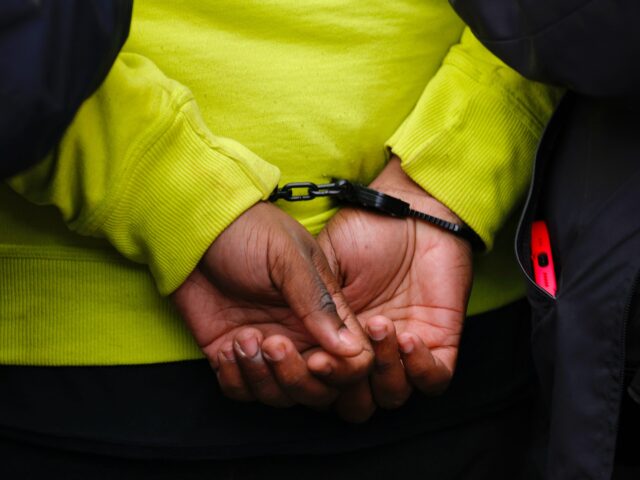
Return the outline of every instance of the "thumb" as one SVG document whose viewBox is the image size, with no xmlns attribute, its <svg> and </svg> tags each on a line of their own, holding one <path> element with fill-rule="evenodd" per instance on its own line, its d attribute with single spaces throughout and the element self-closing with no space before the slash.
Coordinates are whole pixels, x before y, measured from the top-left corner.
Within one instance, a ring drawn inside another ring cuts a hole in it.
<svg viewBox="0 0 640 480">
<path fill-rule="evenodd" d="M 290 249 L 285 268 L 275 265 L 271 269 L 273 281 L 282 294 L 284 299 L 297 317 L 301 319 L 307 329 L 327 352 L 337 355 L 350 357 L 358 355 L 368 346 L 368 342 L 358 323 L 356 318 L 342 295 L 338 281 L 332 272 L 327 259 L 315 240 L 310 235 L 302 241 L 303 248 Z M 282 259 L 277 263 L 282 263 Z"/>
</svg>

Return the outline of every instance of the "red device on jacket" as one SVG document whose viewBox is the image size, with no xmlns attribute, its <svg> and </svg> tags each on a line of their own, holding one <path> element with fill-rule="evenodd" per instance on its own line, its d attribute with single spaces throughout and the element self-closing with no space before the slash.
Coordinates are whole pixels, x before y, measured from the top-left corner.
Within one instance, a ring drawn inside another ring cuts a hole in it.
<svg viewBox="0 0 640 480">
<path fill-rule="evenodd" d="M 532 225 L 531 234 L 531 255 L 533 267 L 534 279 L 536 284 L 553 296 L 555 296 L 557 289 L 556 279 L 551 247 L 547 226 L 544 221 L 534 221 Z"/>
</svg>

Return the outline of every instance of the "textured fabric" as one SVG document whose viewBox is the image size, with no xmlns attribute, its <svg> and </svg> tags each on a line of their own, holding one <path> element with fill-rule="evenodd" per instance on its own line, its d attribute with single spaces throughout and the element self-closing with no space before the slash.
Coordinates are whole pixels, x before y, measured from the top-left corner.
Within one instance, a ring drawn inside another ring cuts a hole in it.
<svg viewBox="0 0 640 480">
<path fill-rule="evenodd" d="M 169 294 L 186 278 L 215 237 L 241 212 L 270 194 L 278 178 L 278 171 L 235 142 L 211 135 L 203 123 L 191 93 L 184 87 L 166 78 L 150 61 L 138 55 L 124 52 L 117 60 L 99 93 L 83 105 L 55 154 L 26 174 L 12 178 L 11 185 L 37 204 L 55 203 L 71 229 L 83 235 L 106 237 L 118 251 L 131 260 L 147 264 L 157 280 L 159 293 Z"/>
<path fill-rule="evenodd" d="M 456 212 L 483 240 L 488 247 L 492 247 L 494 237 L 526 188 L 529 177 L 521 174 L 530 169 L 531 157 L 554 102 L 553 90 L 536 83 L 524 83 L 506 66 L 497 61 L 489 52 L 482 50 L 471 32 L 466 30 L 460 43 L 452 48 L 435 77 L 431 81 L 413 112 L 388 143 L 394 152 L 402 158 L 405 171 L 426 190 Z M 531 100 L 540 99 L 540 104 Z"/>
<path fill-rule="evenodd" d="M 520 198 L 527 180 L 535 141 L 555 102 L 555 90 L 533 86 L 485 51 L 467 32 L 456 49 L 464 28 L 445 0 L 390 3 L 323 0 L 301 4 L 289 1 L 257 2 L 217 1 L 180 4 L 168 1 L 136 1 L 130 38 L 103 87 L 85 103 L 54 154 L 31 171 L 11 180 L 12 187 L 22 196 L 40 205 L 54 205 L 74 233 L 68 232 L 53 208 L 36 208 L 9 191 L 2 191 L 0 250 L 0 344 L 13 346 L 1 352 L 1 362 L 25 364 L 120 364 L 196 358 L 197 350 L 184 348 L 185 331 L 177 316 L 167 317 L 167 301 L 152 291 L 152 278 L 160 294 L 168 294 L 181 283 L 216 236 L 251 204 L 266 198 L 277 182 L 300 180 L 323 182 L 335 177 L 369 183 L 383 167 L 388 157 L 387 140 L 404 156 L 406 172 L 446 202 L 480 233 L 488 246 Z M 514 300 L 523 294 L 507 240 L 492 254 L 478 260 L 469 314 L 486 311 Z M 280 205 L 316 235 L 336 210 L 326 198 L 310 202 Z M 55 280 L 59 296 L 27 286 Z M 481 127 L 480 119 L 507 127 L 501 133 Z M 76 350 L 63 345 L 71 336 L 89 347 Z M 13 294 L 17 285 L 30 293 L 29 300 Z M 92 292 L 101 286 L 111 293 L 107 298 Z M 122 261 L 117 254 L 140 264 L 140 268 Z M 54 273 L 66 259 L 64 276 Z"/>
</svg>

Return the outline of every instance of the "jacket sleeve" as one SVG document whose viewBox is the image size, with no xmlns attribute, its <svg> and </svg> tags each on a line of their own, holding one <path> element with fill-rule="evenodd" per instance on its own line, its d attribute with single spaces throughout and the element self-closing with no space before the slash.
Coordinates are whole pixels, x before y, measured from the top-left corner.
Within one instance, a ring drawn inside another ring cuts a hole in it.
<svg viewBox="0 0 640 480">
<path fill-rule="evenodd" d="M 482 43 L 501 59 L 528 78 L 564 86 L 581 94 L 606 98 L 639 97 L 640 71 L 640 29 L 637 24 L 640 19 L 640 1 L 631 0 L 450 0 L 451 4 L 472 29 Z"/>
<path fill-rule="evenodd" d="M 487 248 L 491 248 L 495 235 L 521 198 L 528 184 L 535 149 L 544 127 L 561 95 L 560 89 L 528 81 L 501 62 L 483 47 L 467 28 L 459 43 L 450 50 L 438 72 L 428 84 L 413 111 L 387 143 L 391 150 L 401 158 L 404 171 L 428 192 L 451 209 L 480 236 Z"/>
<path fill-rule="evenodd" d="M 129 32 L 132 0 L 71 0 L 59 1 L 1 0 L 0 5 L 0 118 L 0 178 L 6 178 L 28 168 L 43 158 L 59 140 L 82 102 L 93 93 L 106 76 Z"/>
<path fill-rule="evenodd" d="M 10 179 L 10 186 L 36 204 L 52 204 L 58 208 L 70 228 L 79 234 L 106 238 L 125 257 L 148 265 L 162 294 L 169 294 L 181 284 L 219 233 L 245 210 L 271 193 L 279 180 L 279 170 L 234 141 L 213 135 L 205 126 L 191 93 L 187 88 L 167 78 L 146 58 L 131 53 L 121 53 L 102 86 L 82 106 L 54 152 L 30 170 Z"/>
</svg>

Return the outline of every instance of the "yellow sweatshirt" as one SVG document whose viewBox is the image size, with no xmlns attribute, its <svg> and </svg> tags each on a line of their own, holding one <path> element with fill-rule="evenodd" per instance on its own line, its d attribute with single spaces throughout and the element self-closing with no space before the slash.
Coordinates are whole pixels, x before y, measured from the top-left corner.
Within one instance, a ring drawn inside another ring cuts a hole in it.
<svg viewBox="0 0 640 480">
<path fill-rule="evenodd" d="M 166 298 L 186 277 L 218 234 L 253 203 L 266 199 L 277 184 L 297 180 L 322 183 L 340 177 L 368 184 L 384 166 L 390 149 L 402 158 L 404 170 L 422 187 L 451 208 L 480 235 L 489 249 L 527 187 L 535 145 L 558 97 L 557 91 L 525 80 L 486 51 L 457 18 L 445 0 L 410 0 L 391 2 L 368 0 L 265 0 L 153 1 L 136 0 L 130 38 L 100 90 L 85 102 L 58 147 L 42 163 L 0 187 L 0 363 L 9 364 L 52 365 L 101 365 L 149 363 L 199 358 L 200 352 Z M 478 260 L 469 314 L 479 313 L 505 304 L 523 295 L 508 240 Z M 316 235 L 336 211 L 327 199 L 280 205 Z"/>
</svg>

